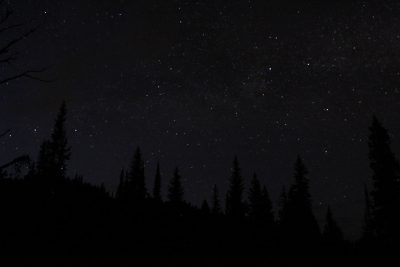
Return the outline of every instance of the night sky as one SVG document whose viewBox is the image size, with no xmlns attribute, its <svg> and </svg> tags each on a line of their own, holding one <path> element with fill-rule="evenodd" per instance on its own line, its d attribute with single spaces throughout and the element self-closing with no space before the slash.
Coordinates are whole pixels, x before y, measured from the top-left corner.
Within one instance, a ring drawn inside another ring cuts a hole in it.
<svg viewBox="0 0 400 267">
<path fill-rule="evenodd" d="M 400 5 L 394 1 L 316 1 L 263 0 L 231 1 L 214 0 L 128 1 L 121 0 L 11 1 L 15 14 L 12 21 L 26 23 L 25 29 L 40 24 L 38 31 L 16 47 L 20 58 L 13 68 L 19 69 L 48 67 L 47 71 L 39 75 L 53 82 L 43 82 L 21 79 L 2 86 L 0 102 L 1 129 L 11 129 L 11 134 L 0 142 L 0 160 L 4 162 L 26 152 L 36 159 L 41 142 L 50 135 L 55 116 L 63 99 L 68 105 L 68 125 L 72 156 L 69 166 L 69 175 L 82 174 L 86 180 L 96 184 L 104 183 L 111 191 L 116 187 L 120 170 L 128 165 L 136 147 L 140 144 L 145 158 L 148 187 L 152 186 L 156 162 L 160 161 L 165 186 L 172 175 L 173 168 L 179 165 L 184 181 L 186 199 L 197 205 L 205 198 L 210 198 L 213 184 L 219 185 L 221 193 L 226 193 L 234 154 L 238 156 L 247 185 L 254 171 L 267 186 L 276 206 L 281 187 L 292 182 L 294 161 L 298 153 L 302 156 L 310 172 L 311 188 L 316 214 L 319 219 L 325 212 L 327 204 L 331 204 L 340 224 L 349 236 L 357 236 L 361 226 L 364 207 L 364 184 L 369 183 L 370 175 L 368 163 L 368 128 L 374 113 L 391 132 L 394 150 L 398 155 L 400 148 Z"/>
</svg>

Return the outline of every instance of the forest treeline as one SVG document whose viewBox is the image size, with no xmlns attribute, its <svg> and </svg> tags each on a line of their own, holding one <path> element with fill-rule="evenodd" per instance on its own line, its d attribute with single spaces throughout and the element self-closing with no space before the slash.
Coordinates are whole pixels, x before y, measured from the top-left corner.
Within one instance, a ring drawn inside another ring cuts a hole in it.
<svg viewBox="0 0 400 267">
<path fill-rule="evenodd" d="M 162 198 L 162 175 L 158 163 L 153 188 L 146 188 L 145 177 L 145 166 L 140 147 L 135 150 L 130 165 L 120 173 L 118 188 L 115 193 L 108 192 L 104 186 L 96 186 L 85 182 L 81 176 L 67 177 L 67 167 L 71 152 L 67 137 L 65 125 L 68 110 L 63 102 L 57 116 L 50 138 L 42 143 L 37 160 L 32 160 L 22 157 L 0 167 L 0 237 L 2 266 L 32 266 L 36 265 L 67 266 L 289 266 L 302 263 L 311 266 L 382 266 L 391 259 L 400 239 L 400 175 L 399 163 L 391 149 L 389 134 L 375 116 L 369 129 L 369 156 L 372 173 L 372 190 L 365 189 L 365 212 L 362 237 L 356 241 L 346 241 L 331 209 L 327 207 L 325 224 L 320 228 L 314 215 L 309 187 L 308 171 L 301 157 L 296 158 L 293 183 L 288 189 L 283 188 L 278 207 L 273 207 L 267 188 L 254 173 L 249 188 L 245 188 L 238 157 L 233 158 L 229 188 L 225 196 L 221 196 L 217 186 L 213 187 L 210 204 L 205 200 L 199 208 L 186 201 L 180 171 L 176 168 L 169 183 L 167 199 Z M 13 174 L 6 172 L 11 166 L 29 164 L 29 171 L 25 174 L 18 172 Z"/>
</svg>

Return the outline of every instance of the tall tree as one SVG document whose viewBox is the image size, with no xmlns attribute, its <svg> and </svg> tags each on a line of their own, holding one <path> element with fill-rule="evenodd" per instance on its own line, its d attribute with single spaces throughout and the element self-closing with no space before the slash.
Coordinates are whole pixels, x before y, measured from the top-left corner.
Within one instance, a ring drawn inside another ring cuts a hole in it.
<svg viewBox="0 0 400 267">
<path fill-rule="evenodd" d="M 116 192 L 116 198 L 118 199 L 122 199 L 124 197 L 125 189 L 125 171 L 123 168 L 120 173 L 119 179 L 119 183 Z"/>
<path fill-rule="evenodd" d="M 65 102 L 63 102 L 61 106 L 58 114 L 56 118 L 50 140 L 45 140 L 42 144 L 40 149 L 38 161 L 37 165 L 37 169 L 38 177 L 42 180 L 46 180 L 47 183 L 53 183 L 57 180 L 61 180 L 66 178 L 66 174 L 67 162 L 70 158 L 70 152 L 71 150 L 68 143 L 65 124 L 67 112 Z"/>
<path fill-rule="evenodd" d="M 204 200 L 202 203 L 201 207 L 201 211 L 203 214 L 204 215 L 209 215 L 210 213 L 210 208 L 208 203 L 207 200 Z"/>
<path fill-rule="evenodd" d="M 174 171 L 174 174 L 169 186 L 168 193 L 168 198 L 171 203 L 175 204 L 179 204 L 183 203 L 184 199 L 184 190 L 181 181 L 181 177 L 179 173 L 179 169 L 176 167 Z"/>
<path fill-rule="evenodd" d="M 289 191 L 287 203 L 287 226 L 290 227 L 286 230 L 292 235 L 293 240 L 299 241 L 305 238 L 311 242 L 316 241 L 320 236 L 318 224 L 313 213 L 311 198 L 309 191 L 309 181 L 307 177 L 308 172 L 300 156 L 298 156 L 295 165 L 295 183 L 291 187 Z"/>
<path fill-rule="evenodd" d="M 365 186 L 364 191 L 365 205 L 364 218 L 363 231 L 362 235 L 363 234 L 362 238 L 365 240 L 370 240 L 373 236 L 372 214 L 371 211 L 371 203 L 369 194 L 367 186 Z"/>
<path fill-rule="evenodd" d="M 387 131 L 378 120 L 374 115 L 372 124 L 369 128 L 370 132 L 369 139 L 369 153 L 370 167 L 372 170 L 373 189 L 371 193 L 373 201 L 373 220 L 374 232 L 377 237 L 389 240 L 390 239 L 399 234 L 398 226 L 400 222 L 398 211 L 400 208 L 400 188 L 399 184 L 400 178 L 400 170 L 399 163 L 391 149 L 391 142 L 390 137 Z"/>
<path fill-rule="evenodd" d="M 273 218 L 272 203 L 269 197 L 268 191 L 265 186 L 261 187 L 260 181 L 254 173 L 249 192 L 249 217 L 254 221 L 266 226 L 268 225 L 271 226 L 273 222 Z"/>
<path fill-rule="evenodd" d="M 155 200 L 160 202 L 162 201 L 161 192 L 161 176 L 159 163 L 157 163 L 157 167 L 156 172 L 154 183 L 153 192 L 153 196 Z"/>
<path fill-rule="evenodd" d="M 262 196 L 261 203 L 263 213 L 262 214 L 262 221 L 268 226 L 272 226 L 274 223 L 274 215 L 272 202 L 271 200 L 267 189 L 266 186 L 263 186 L 262 192 Z"/>
<path fill-rule="evenodd" d="M 231 178 L 230 179 L 230 183 L 228 191 L 226 197 L 226 215 L 236 218 L 240 218 L 244 216 L 245 211 L 244 207 L 243 198 L 244 185 L 239 164 L 237 157 L 234 158 Z"/>
<path fill-rule="evenodd" d="M 66 172 L 67 162 L 70 158 L 70 152 L 71 150 L 68 144 L 65 122 L 66 122 L 67 110 L 65 101 L 63 101 L 55 121 L 53 132 L 51 136 L 51 151 L 54 163 L 55 173 L 56 177 L 62 178 L 66 178 Z"/>
<path fill-rule="evenodd" d="M 263 213 L 262 206 L 262 191 L 260 183 L 255 173 L 253 177 L 249 191 L 249 217 L 253 219 L 254 220 L 260 220 L 261 217 Z"/>
<path fill-rule="evenodd" d="M 213 215 L 217 215 L 221 214 L 222 211 L 220 203 L 219 194 L 218 189 L 216 183 L 213 188 L 212 203 L 212 213 Z"/>
<path fill-rule="evenodd" d="M 326 243 L 333 245 L 340 245 L 343 241 L 343 235 L 342 231 L 335 220 L 334 220 L 332 212 L 330 207 L 328 206 L 327 210 L 326 219 L 323 231 L 323 238 Z"/>
<path fill-rule="evenodd" d="M 126 183 L 128 198 L 137 201 L 142 201 L 145 199 L 147 192 L 145 185 L 144 162 L 142 158 L 141 150 L 138 146 L 133 157 L 130 167 L 129 171 L 127 174 L 127 179 Z"/>
<path fill-rule="evenodd" d="M 282 189 L 279 199 L 279 209 L 278 216 L 279 224 L 283 225 L 287 220 L 287 215 L 288 201 L 287 192 L 285 186 L 283 186 Z"/>
</svg>

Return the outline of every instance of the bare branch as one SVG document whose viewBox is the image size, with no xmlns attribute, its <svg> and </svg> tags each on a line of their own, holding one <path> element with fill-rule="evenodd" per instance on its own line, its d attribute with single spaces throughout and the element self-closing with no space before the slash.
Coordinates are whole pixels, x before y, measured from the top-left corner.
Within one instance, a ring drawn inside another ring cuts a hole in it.
<svg viewBox="0 0 400 267">
<path fill-rule="evenodd" d="M 0 134 L 0 138 L 2 138 L 11 132 L 10 128 L 9 130 L 8 128 L 7 130 Z"/>
<path fill-rule="evenodd" d="M 2 80 L 0 80 L 0 85 L 16 79 L 25 77 L 26 78 L 43 82 L 51 82 L 54 80 L 49 80 L 43 79 L 34 75 L 35 74 L 44 72 L 47 69 L 45 68 L 38 70 L 28 70 L 12 76 L 6 78 Z"/>
<path fill-rule="evenodd" d="M 17 164 L 26 164 L 30 163 L 30 157 L 28 155 L 25 155 L 18 157 L 7 163 L 0 166 L 0 171 L 2 171 L 4 169 Z"/>
<path fill-rule="evenodd" d="M 10 41 L 4 46 L 1 48 L 0 49 L 0 55 L 7 53 L 10 48 L 16 44 L 30 35 L 37 30 L 37 28 L 33 28 L 24 34 Z"/>
<path fill-rule="evenodd" d="M 0 29 L 0 33 L 2 33 L 9 30 L 23 26 L 23 24 L 14 24 L 12 25 L 11 25 L 4 27 Z"/>
</svg>

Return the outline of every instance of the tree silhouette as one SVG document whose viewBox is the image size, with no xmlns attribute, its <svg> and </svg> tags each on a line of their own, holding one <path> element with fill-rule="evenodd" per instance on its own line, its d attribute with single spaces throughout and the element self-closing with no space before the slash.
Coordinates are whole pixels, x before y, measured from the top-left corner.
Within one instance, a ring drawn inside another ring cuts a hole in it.
<svg viewBox="0 0 400 267">
<path fill-rule="evenodd" d="M 122 199 L 124 197 L 125 191 L 125 178 L 126 176 L 125 171 L 123 168 L 120 173 L 119 182 L 119 184 L 118 184 L 115 197 L 118 199 Z"/>
<path fill-rule="evenodd" d="M 212 213 L 213 215 L 217 215 L 221 214 L 222 211 L 220 203 L 219 194 L 218 190 L 217 185 L 214 185 L 213 189 L 212 200 Z"/>
<path fill-rule="evenodd" d="M 172 203 L 177 205 L 183 203 L 184 195 L 184 190 L 181 181 L 181 176 L 180 176 L 178 167 L 176 167 L 174 171 L 174 174 L 172 179 L 170 182 L 168 190 L 168 200 Z"/>
<path fill-rule="evenodd" d="M 57 115 L 51 136 L 51 140 L 45 140 L 42 144 L 40 149 L 38 161 L 37 166 L 38 177 L 41 179 L 46 181 L 51 184 L 57 181 L 66 179 L 67 162 L 70 158 L 70 152 L 71 150 L 68 143 L 65 124 L 66 120 L 67 111 L 65 102 L 63 102 Z"/>
<path fill-rule="evenodd" d="M 57 178 L 65 179 L 66 176 L 67 162 L 70 158 L 70 153 L 71 149 L 68 144 L 66 129 L 65 125 L 67 112 L 66 105 L 65 101 L 63 101 L 56 119 L 52 135 L 51 136 L 51 153 L 53 153 L 54 167 L 56 172 L 55 174 Z"/>
<path fill-rule="evenodd" d="M 343 234 L 340 228 L 334 219 L 333 216 L 332 212 L 330 207 L 328 206 L 327 210 L 326 219 L 323 231 L 323 238 L 326 243 L 333 245 L 340 245 L 343 240 Z"/>
<path fill-rule="evenodd" d="M 243 195 L 244 187 L 243 180 L 237 157 L 235 157 L 233 162 L 232 175 L 230 179 L 230 183 L 228 191 L 226 197 L 226 214 L 231 217 L 240 218 L 244 216 L 245 210 L 244 211 Z"/>
<path fill-rule="evenodd" d="M 369 139 L 369 151 L 370 167 L 373 173 L 372 177 L 373 183 L 373 189 L 371 193 L 373 201 L 373 218 L 374 234 L 379 238 L 390 240 L 399 235 L 399 227 L 400 219 L 397 211 L 400 209 L 400 189 L 399 185 L 400 179 L 400 172 L 399 164 L 395 156 L 390 147 L 391 143 L 389 135 L 387 131 L 378 120 L 374 115 L 372 124 L 369 128 L 370 132 Z"/>
<path fill-rule="evenodd" d="M 204 200 L 202 203 L 201 208 L 201 210 L 204 216 L 205 214 L 206 216 L 210 214 L 210 208 L 208 203 L 207 200 Z"/>
<path fill-rule="evenodd" d="M 157 167 L 156 172 L 154 183 L 153 192 L 153 197 L 156 201 L 160 202 L 162 201 L 161 192 L 161 176 L 159 163 L 157 163 Z"/>
<path fill-rule="evenodd" d="M 363 241 L 371 240 L 371 238 L 373 238 L 373 228 L 372 222 L 371 203 L 369 193 L 366 185 L 364 189 L 365 206 L 364 217 L 363 229 L 362 238 L 365 240 Z"/>
<path fill-rule="evenodd" d="M 272 226 L 274 223 L 274 215 L 272 202 L 271 200 L 267 189 L 266 186 L 263 186 L 262 192 L 261 205 L 262 214 L 261 219 L 266 225 L 267 226 Z"/>
<path fill-rule="evenodd" d="M 141 151 L 139 147 L 137 147 L 133 158 L 131 162 L 130 168 L 126 176 L 126 185 L 128 198 L 136 202 L 140 202 L 144 200 L 146 196 L 147 192 L 145 185 L 144 164 L 142 157 Z"/>
<path fill-rule="evenodd" d="M 288 213 L 287 209 L 288 207 L 288 200 L 286 188 L 283 185 L 279 200 L 279 206 L 278 219 L 280 224 L 282 225 L 287 222 L 287 217 Z"/>
<path fill-rule="evenodd" d="M 309 181 L 307 177 L 308 172 L 300 156 L 298 156 L 295 165 L 295 183 L 291 187 L 289 191 L 287 203 L 287 214 L 286 223 L 289 228 L 288 231 L 292 236 L 293 240 L 297 242 L 305 238 L 311 243 L 319 239 L 319 228 L 313 213 L 311 198 L 309 191 Z"/>
<path fill-rule="evenodd" d="M 262 212 L 261 208 L 262 198 L 261 185 L 255 173 L 253 177 L 249 191 L 249 214 L 250 218 L 255 219 L 259 219 L 260 215 Z"/>
</svg>

